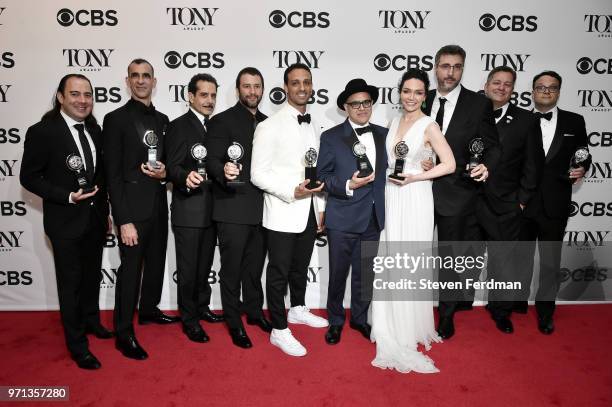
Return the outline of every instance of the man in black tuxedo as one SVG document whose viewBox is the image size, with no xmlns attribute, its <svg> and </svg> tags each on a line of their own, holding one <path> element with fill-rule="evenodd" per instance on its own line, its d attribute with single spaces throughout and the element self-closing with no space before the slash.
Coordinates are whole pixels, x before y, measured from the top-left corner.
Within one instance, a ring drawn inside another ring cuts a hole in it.
<svg viewBox="0 0 612 407">
<path fill-rule="evenodd" d="M 480 197 L 477 207 L 477 217 L 483 231 L 483 238 L 488 241 L 488 280 L 509 282 L 516 281 L 529 285 L 523 275 L 523 270 L 517 262 L 520 247 L 512 243 L 519 240 L 520 235 L 522 212 L 529 204 L 536 191 L 541 177 L 544 160 L 540 127 L 535 115 L 510 103 L 516 79 L 516 71 L 506 66 L 499 66 L 490 71 L 484 88 L 485 94 L 493 103 L 494 115 L 502 153 L 496 168 L 483 186 L 483 193 Z M 515 294 L 511 291 L 500 291 L 490 290 L 488 308 L 499 330 L 506 333 L 513 333 L 513 325 L 509 317 L 513 309 Z"/>
<path fill-rule="evenodd" d="M 213 218 L 217 223 L 221 259 L 220 286 L 224 313 L 232 340 L 235 345 L 242 348 L 249 348 L 253 346 L 245 330 L 240 316 L 242 311 L 247 314 L 247 324 L 257 325 L 266 332 L 271 332 L 272 328 L 271 323 L 263 316 L 263 291 L 261 281 L 266 248 L 265 237 L 261 223 L 263 214 L 263 192 L 250 182 L 251 155 L 254 131 L 258 123 L 263 121 L 268 117 L 258 110 L 264 87 L 263 75 L 256 68 L 246 67 L 239 72 L 236 79 L 236 90 L 239 100 L 234 106 L 215 116 L 211 121 L 207 141 L 210 157 L 208 162 L 210 172 L 215 181 L 213 185 Z M 237 165 L 230 161 L 227 150 L 234 143 L 238 143 L 244 148 L 244 155 Z M 232 185 L 238 176 L 244 184 Z M 242 305 L 239 299 L 242 287 Z"/>
<path fill-rule="evenodd" d="M 545 71 L 535 76 L 532 83 L 533 87 L 534 112 L 540 123 L 545 159 L 542 181 L 534 198 L 525 210 L 523 218 L 522 240 L 533 241 L 527 267 L 532 273 L 533 267 L 533 255 L 535 251 L 535 239 L 539 242 L 538 247 L 540 259 L 540 276 L 535 305 L 538 317 L 538 328 L 544 334 L 550 334 L 554 331 L 553 316 L 555 308 L 555 300 L 559 286 L 559 276 L 562 242 L 569 215 L 569 210 L 573 184 L 580 181 L 590 166 L 591 158 L 588 152 L 585 121 L 581 115 L 557 108 L 562 79 L 558 73 L 551 71 Z M 570 162 L 580 148 L 586 158 L 575 168 L 570 168 Z"/>
<path fill-rule="evenodd" d="M 51 241 L 55 265 L 58 296 L 66 343 L 72 357 L 81 369 L 97 369 L 102 366 L 95 356 L 89 351 L 86 333 L 92 333 L 101 338 L 111 338 L 113 334 L 100 324 L 99 295 L 102 255 L 106 231 L 111 228 L 108 219 L 109 211 L 103 171 L 101 130 L 92 114 L 93 94 L 91 83 L 84 75 L 70 74 L 62 78 L 58 87 L 53 109 L 45 114 L 41 121 L 29 128 L 26 134 L 20 177 L 21 183 L 27 190 L 43 198 L 43 219 L 45 232 Z M 82 167 L 78 176 L 74 170 Z M 89 187 L 93 187 L 91 192 L 83 191 Z"/>
<path fill-rule="evenodd" d="M 213 260 L 216 242 L 216 230 L 211 220 L 212 204 L 210 187 L 204 173 L 198 173 L 198 159 L 201 168 L 205 161 L 204 146 L 207 135 L 207 122 L 215 107 L 218 83 L 210 74 L 197 74 L 191 78 L 188 85 L 189 111 L 170 123 L 166 137 L 166 149 L 168 178 L 173 184 L 171 211 L 171 220 L 175 241 L 178 287 L 178 303 L 183 325 L 183 330 L 189 339 L 195 342 L 208 342 L 209 338 L 199 323 L 200 318 L 205 318 L 211 322 L 221 322 L 223 318 L 211 312 L 209 308 L 211 289 L 208 278 Z"/>
<path fill-rule="evenodd" d="M 131 92 L 131 99 L 123 106 L 107 114 L 103 123 L 104 159 L 113 218 L 120 231 L 119 247 L 121 262 L 118 272 L 115 296 L 115 313 L 116 347 L 127 357 L 139 360 L 147 359 L 148 355 L 136 340 L 132 322 L 140 287 L 139 324 L 179 322 L 180 318 L 163 314 L 157 306 L 160 300 L 163 284 L 168 228 L 167 221 L 167 203 L 165 181 L 166 173 L 163 147 L 164 135 L 168 122 L 167 116 L 157 111 L 151 101 L 152 92 L 156 84 L 153 68 L 145 59 L 135 59 L 129 65 L 126 83 Z M 141 271 L 144 261 L 144 269 L 141 286 Z"/>
<path fill-rule="evenodd" d="M 435 55 L 435 71 L 438 87 L 428 93 L 424 111 L 436 120 L 448 143 L 451 148 L 456 161 L 456 169 L 455 173 L 434 179 L 433 186 L 435 217 L 438 233 L 438 241 L 443 242 L 478 241 L 481 236 L 475 209 L 481 182 L 486 180 L 498 160 L 500 153 L 497 132 L 494 125 L 492 106 L 490 100 L 460 85 L 465 62 L 466 52 L 458 45 L 448 45 L 441 48 Z M 437 333 L 446 340 L 454 335 L 453 317 L 455 312 L 463 306 L 471 308 L 471 301 L 460 301 L 465 297 L 464 293 L 441 291 L 438 310 L 440 318 Z M 484 145 L 484 153 L 482 163 L 469 170 L 467 168 L 470 156 L 468 148 L 471 141 L 479 137 Z M 451 269 L 441 269 L 439 279 L 450 280 L 458 280 L 460 275 Z M 456 256 L 464 254 L 466 249 L 455 247 L 452 253 Z M 432 167 L 423 163 L 424 170 Z M 470 274 L 466 272 L 463 276 Z"/>
</svg>

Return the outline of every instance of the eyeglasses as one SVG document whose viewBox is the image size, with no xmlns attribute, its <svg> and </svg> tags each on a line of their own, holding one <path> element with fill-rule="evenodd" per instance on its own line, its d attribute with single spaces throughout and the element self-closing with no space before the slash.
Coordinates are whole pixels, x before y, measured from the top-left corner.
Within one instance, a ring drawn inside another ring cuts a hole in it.
<svg viewBox="0 0 612 407">
<path fill-rule="evenodd" d="M 537 86 L 533 89 L 537 92 L 540 93 L 547 93 L 555 94 L 559 92 L 560 88 L 557 86 L 545 87 L 547 86 Z"/>
<path fill-rule="evenodd" d="M 437 66 L 442 70 L 446 71 L 457 70 L 461 70 L 463 69 L 463 65 L 461 64 L 449 65 L 451 64 L 443 64 Z"/>
<path fill-rule="evenodd" d="M 346 104 L 350 106 L 352 109 L 357 110 L 361 107 L 365 109 L 370 108 L 372 105 L 372 101 L 373 100 L 369 99 L 367 100 L 359 101 L 347 102 Z"/>
</svg>

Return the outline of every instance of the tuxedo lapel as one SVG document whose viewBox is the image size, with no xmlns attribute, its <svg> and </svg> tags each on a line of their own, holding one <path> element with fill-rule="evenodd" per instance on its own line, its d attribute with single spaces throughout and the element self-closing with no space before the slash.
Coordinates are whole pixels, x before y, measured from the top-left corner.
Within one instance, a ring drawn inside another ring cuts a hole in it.
<svg viewBox="0 0 612 407">
<path fill-rule="evenodd" d="M 560 149 L 563 142 L 564 135 L 563 134 L 563 129 L 567 128 L 566 124 L 565 119 L 566 118 L 561 109 L 558 109 L 558 114 L 556 126 L 554 135 L 553 140 L 546 156 L 546 161 L 547 163 L 557 154 Z"/>
<path fill-rule="evenodd" d="M 514 105 L 510 104 L 506 110 L 505 114 L 499 121 L 496 125 L 498 132 L 500 144 L 502 142 L 506 135 L 510 130 L 511 124 L 513 119 L 515 115 L 514 110 Z"/>
<path fill-rule="evenodd" d="M 79 154 L 79 150 L 77 145 L 65 120 L 59 115 L 55 123 L 57 133 L 59 137 L 59 142 L 63 143 L 69 153 L 67 154 Z"/>
<path fill-rule="evenodd" d="M 192 145 L 198 142 L 203 143 L 206 133 L 204 129 L 203 123 L 201 123 L 196 115 L 190 110 L 187 113 L 188 117 L 188 121 L 191 127 L 192 127 L 192 131 L 188 132 L 187 138 L 189 141 L 193 141 Z"/>
</svg>

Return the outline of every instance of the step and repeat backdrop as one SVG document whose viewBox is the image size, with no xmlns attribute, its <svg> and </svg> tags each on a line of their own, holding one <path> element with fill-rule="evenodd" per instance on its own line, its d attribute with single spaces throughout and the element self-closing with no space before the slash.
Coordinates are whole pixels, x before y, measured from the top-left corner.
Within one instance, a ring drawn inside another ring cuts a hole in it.
<svg viewBox="0 0 612 407">
<path fill-rule="evenodd" d="M 130 99 L 125 84 L 127 64 L 138 56 L 151 61 L 158 81 L 153 100 L 156 108 L 173 119 L 186 112 L 187 84 L 191 76 L 202 71 L 212 74 L 219 82 L 217 113 L 235 104 L 235 74 L 244 66 L 255 66 L 263 73 L 266 87 L 260 109 L 267 114 L 275 113 L 285 101 L 282 77 L 284 69 L 293 62 L 303 62 L 312 69 L 314 88 L 309 110 L 325 130 L 345 119 L 334 102 L 350 78 L 361 77 L 380 88 L 380 98 L 374 109 L 372 122 L 386 126 L 400 110 L 397 82 L 405 69 L 417 66 L 429 72 L 433 83 L 434 54 L 440 46 L 452 43 L 461 45 L 467 52 L 463 85 L 474 90 L 482 89 L 489 70 L 499 65 L 509 65 L 519 73 L 512 102 L 523 108 L 531 108 L 531 80 L 535 74 L 552 68 L 564 78 L 559 107 L 582 114 L 586 120 L 589 146 L 593 156 L 593 165 L 582 185 L 575 187 L 564 249 L 563 272 L 567 281 L 603 281 L 610 273 L 599 254 L 612 236 L 612 4 L 609 0 L 492 2 L 483 0 L 462 2 L 448 0 L 425 3 L 413 1 L 351 2 L 307 1 L 210 1 L 206 0 L 72 1 L 1 0 L 0 9 L 0 310 L 37 310 L 58 309 L 52 253 L 42 226 L 42 200 L 24 190 L 18 182 L 25 132 L 51 105 L 59 79 L 67 73 L 82 73 L 90 78 L 96 91 L 94 113 L 98 120 Z M 307 305 L 313 308 L 325 308 L 328 271 L 326 236 L 318 237 L 309 274 Z M 101 308 L 112 309 L 118 264 L 117 235 L 108 234 L 102 267 Z M 176 274 L 174 240 L 170 234 L 167 253 L 165 286 L 161 308 L 176 309 Z M 213 286 L 213 308 L 220 309 L 218 254 L 209 278 Z"/>
</svg>

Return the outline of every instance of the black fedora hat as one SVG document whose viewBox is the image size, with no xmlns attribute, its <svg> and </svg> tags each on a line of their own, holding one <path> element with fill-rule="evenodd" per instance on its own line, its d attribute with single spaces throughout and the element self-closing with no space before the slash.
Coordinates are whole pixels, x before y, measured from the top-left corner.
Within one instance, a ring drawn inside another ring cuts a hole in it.
<svg viewBox="0 0 612 407">
<path fill-rule="evenodd" d="M 345 90 L 340 93 L 337 99 L 337 105 L 340 110 L 345 110 L 344 105 L 347 99 L 353 94 L 361 92 L 365 92 L 369 94 L 374 104 L 377 100 L 379 95 L 379 91 L 377 87 L 367 84 L 365 80 L 360 78 L 356 78 L 358 79 L 353 79 L 348 82 L 345 88 Z"/>
</svg>

